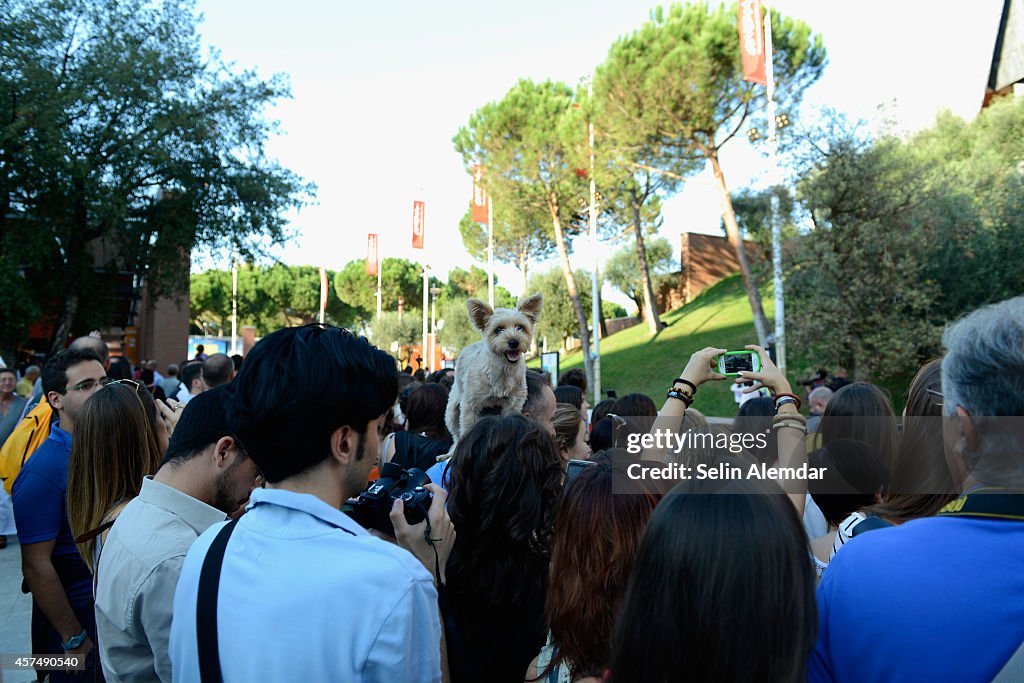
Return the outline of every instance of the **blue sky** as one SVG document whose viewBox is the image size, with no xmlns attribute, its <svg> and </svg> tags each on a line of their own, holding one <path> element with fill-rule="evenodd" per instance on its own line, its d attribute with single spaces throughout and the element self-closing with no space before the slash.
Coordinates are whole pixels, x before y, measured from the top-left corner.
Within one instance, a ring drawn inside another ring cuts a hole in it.
<svg viewBox="0 0 1024 683">
<path fill-rule="evenodd" d="M 334 270 L 364 255 L 367 232 L 381 234 L 382 254 L 428 262 L 436 274 L 471 264 L 456 229 L 470 195 L 471 183 L 450 140 L 477 107 L 501 97 L 520 77 L 576 82 L 602 61 L 615 38 L 641 26 L 656 3 L 600 0 L 527 0 L 515 3 L 445 2 L 356 3 L 349 0 L 200 0 L 202 39 L 239 68 L 255 68 L 263 77 L 279 71 L 290 76 L 293 96 L 267 113 L 280 121 L 282 134 L 270 141 L 267 153 L 319 186 L 317 203 L 291 217 L 299 237 L 275 252 L 286 263 L 324 265 Z M 942 108 L 972 118 L 980 107 L 1002 1 L 950 2 L 779 0 L 773 8 L 804 21 L 823 37 L 831 61 L 822 79 L 808 91 L 800 116 L 809 119 L 817 108 L 825 105 L 859 118 L 878 119 L 879 105 L 885 105 L 885 116 L 907 132 L 927 126 Z M 718 201 L 707 177 L 698 176 L 665 205 L 663 233 L 678 245 L 678 234 L 688 229 L 719 234 Z M 723 149 L 722 163 L 732 188 L 759 183 L 768 162 L 741 139 Z M 426 249 L 411 249 L 412 200 L 426 200 Z M 510 266 L 498 268 L 499 282 L 518 294 L 521 288 L 519 272 Z M 196 259 L 199 267 L 227 267 L 229 254 L 210 254 Z"/>
</svg>

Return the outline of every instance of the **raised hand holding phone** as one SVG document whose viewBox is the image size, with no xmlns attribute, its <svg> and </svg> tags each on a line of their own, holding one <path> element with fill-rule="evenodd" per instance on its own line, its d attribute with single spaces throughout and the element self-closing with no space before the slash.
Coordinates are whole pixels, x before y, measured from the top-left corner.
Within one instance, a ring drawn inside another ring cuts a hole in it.
<svg viewBox="0 0 1024 683">
<path fill-rule="evenodd" d="M 680 377 L 698 386 L 710 380 L 720 380 L 727 378 L 717 372 L 717 358 L 726 352 L 726 349 L 707 347 L 692 354 Z"/>
<path fill-rule="evenodd" d="M 763 386 L 771 390 L 773 394 L 786 393 L 791 393 L 791 385 L 784 375 L 773 362 L 764 349 L 756 345 L 746 345 L 746 349 L 756 352 L 760 362 L 760 371 L 742 371 L 738 373 L 736 383 L 741 383 L 753 380 L 754 384 L 743 391 L 743 393 L 751 393 L 758 390 Z"/>
</svg>

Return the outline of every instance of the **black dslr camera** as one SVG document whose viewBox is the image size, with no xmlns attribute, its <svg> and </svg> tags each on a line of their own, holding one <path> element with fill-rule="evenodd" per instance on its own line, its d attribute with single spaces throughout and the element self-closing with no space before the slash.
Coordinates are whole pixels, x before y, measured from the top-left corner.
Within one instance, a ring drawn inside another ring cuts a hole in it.
<svg viewBox="0 0 1024 683">
<path fill-rule="evenodd" d="M 366 529 L 373 529 L 392 536 L 396 535 L 389 515 L 395 500 L 402 498 L 406 521 L 412 526 L 425 520 L 433 495 L 423 487 L 432 481 L 425 472 L 416 468 L 405 470 L 395 463 L 385 463 L 380 471 L 380 478 L 372 484 L 353 501 L 348 502 L 343 508 L 344 512 Z"/>
</svg>

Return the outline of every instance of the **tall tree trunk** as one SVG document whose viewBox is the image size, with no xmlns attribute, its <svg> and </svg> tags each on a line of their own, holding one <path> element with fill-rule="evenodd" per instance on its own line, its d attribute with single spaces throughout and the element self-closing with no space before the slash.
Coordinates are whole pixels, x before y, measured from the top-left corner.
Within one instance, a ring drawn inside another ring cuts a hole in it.
<svg viewBox="0 0 1024 683">
<path fill-rule="evenodd" d="M 722 208 L 722 214 L 728 238 L 735 251 L 750 304 L 759 345 L 767 349 L 768 343 L 768 327 L 759 292 L 753 279 L 739 227 L 735 215 L 729 191 L 715 150 L 709 157 L 721 196 Z"/>
<path fill-rule="evenodd" d="M 559 215 L 559 204 L 557 195 L 553 193 L 548 196 L 548 206 L 554 230 L 556 245 L 567 288 L 576 314 L 580 336 L 583 355 L 585 372 L 587 376 L 589 386 L 594 387 L 593 365 L 591 357 L 590 338 L 586 317 L 569 260 Z"/>
<path fill-rule="evenodd" d="M 528 253 L 524 248 L 519 255 L 519 268 L 522 274 L 523 296 L 528 295 Z"/>
<path fill-rule="evenodd" d="M 600 326 L 600 338 L 603 339 L 608 336 L 606 321 L 603 306 L 603 297 L 600 290 L 598 292 L 598 306 Z M 601 282 L 600 273 L 597 281 Z"/>
<path fill-rule="evenodd" d="M 79 303 L 78 293 L 71 288 L 65 296 L 54 334 L 49 352 L 50 357 L 64 348 L 71 330 L 71 327 L 77 314 Z"/>
<path fill-rule="evenodd" d="M 650 332 L 653 336 L 658 333 L 664 326 L 660 320 L 660 314 L 653 290 L 647 259 L 641 219 L 641 205 L 636 188 L 632 187 L 630 191 L 637 259 L 640 266 L 644 307 L 644 314 L 647 320 Z"/>
</svg>

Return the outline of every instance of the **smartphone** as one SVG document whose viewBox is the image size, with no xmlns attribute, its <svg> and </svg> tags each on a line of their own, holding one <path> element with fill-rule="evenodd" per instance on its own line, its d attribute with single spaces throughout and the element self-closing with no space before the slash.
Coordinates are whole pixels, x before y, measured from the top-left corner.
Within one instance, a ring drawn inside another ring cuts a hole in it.
<svg viewBox="0 0 1024 683">
<path fill-rule="evenodd" d="M 584 468 L 597 465 L 597 463 L 592 461 L 575 459 L 570 459 L 567 464 L 567 468 L 566 472 L 567 476 L 565 485 L 568 486 L 580 473 Z"/>
<path fill-rule="evenodd" d="M 729 351 L 718 357 L 718 372 L 728 377 L 736 377 L 741 372 L 759 372 L 761 368 L 759 355 L 755 351 L 745 350 Z"/>
<path fill-rule="evenodd" d="M 606 398 L 611 399 L 616 399 L 617 397 L 617 393 L 615 389 L 607 389 L 605 393 L 606 393 Z"/>
</svg>

